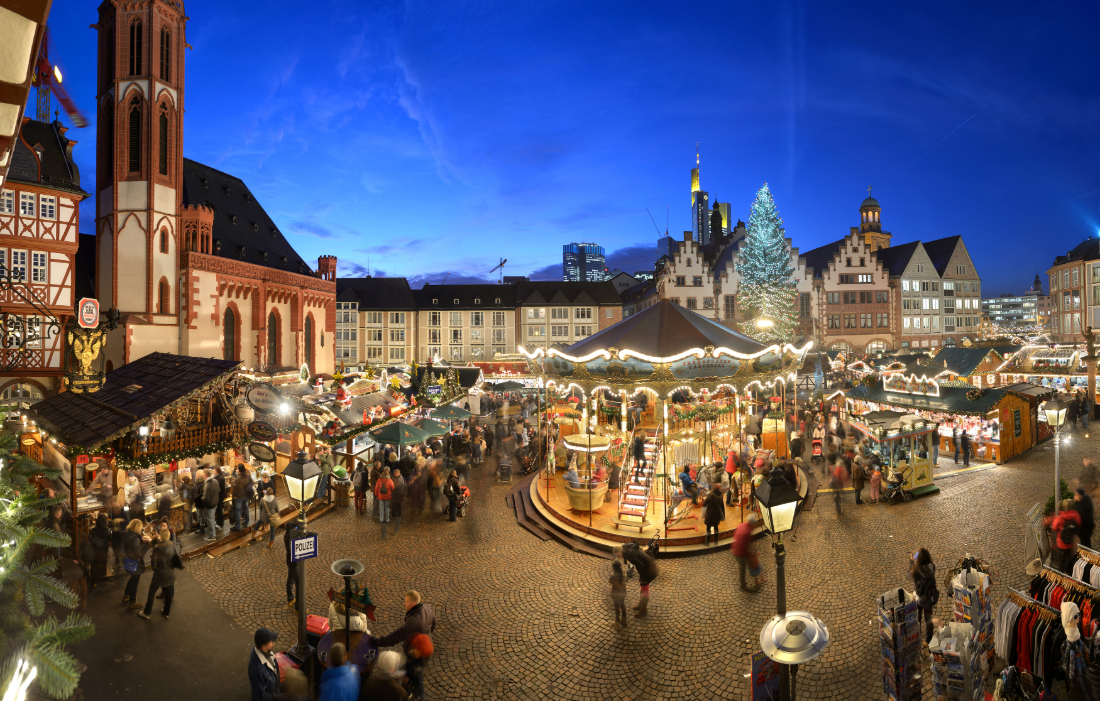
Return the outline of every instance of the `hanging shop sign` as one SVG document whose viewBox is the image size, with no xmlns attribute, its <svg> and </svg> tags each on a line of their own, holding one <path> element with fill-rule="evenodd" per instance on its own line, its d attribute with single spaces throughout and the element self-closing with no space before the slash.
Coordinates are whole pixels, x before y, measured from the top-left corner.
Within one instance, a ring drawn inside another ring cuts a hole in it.
<svg viewBox="0 0 1100 701">
<path fill-rule="evenodd" d="M 88 329 L 97 327 L 99 323 L 99 317 L 100 313 L 98 300 L 91 298 L 82 298 L 77 305 L 77 319 L 80 327 Z"/>
<path fill-rule="evenodd" d="M 274 427 L 267 423 L 262 421 L 254 421 L 247 425 L 247 434 L 258 441 L 273 441 L 278 437 L 278 433 Z"/>
<path fill-rule="evenodd" d="M 1014 438 L 1020 438 L 1022 434 L 1022 430 L 1021 413 L 1020 409 L 1013 409 Z"/>
<path fill-rule="evenodd" d="M 250 386 L 246 393 L 246 400 L 252 405 L 255 410 L 267 413 L 277 413 L 282 402 L 282 398 L 278 391 L 269 384 L 263 383 Z"/>
<path fill-rule="evenodd" d="M 443 390 L 442 386 L 433 384 L 434 385 L 428 385 L 427 390 L 428 395 L 441 395 Z"/>
<path fill-rule="evenodd" d="M 253 442 L 249 444 L 248 448 L 251 455 L 262 462 L 273 462 L 277 459 L 274 450 L 266 444 L 257 442 Z"/>
<path fill-rule="evenodd" d="M 68 390 L 77 393 L 94 393 L 101 389 L 105 381 L 101 353 L 105 345 L 105 330 L 88 330 L 71 327 L 67 334 L 68 344 L 73 361 L 70 365 L 70 370 L 62 380 Z M 94 369 L 93 364 L 99 367 Z"/>
</svg>

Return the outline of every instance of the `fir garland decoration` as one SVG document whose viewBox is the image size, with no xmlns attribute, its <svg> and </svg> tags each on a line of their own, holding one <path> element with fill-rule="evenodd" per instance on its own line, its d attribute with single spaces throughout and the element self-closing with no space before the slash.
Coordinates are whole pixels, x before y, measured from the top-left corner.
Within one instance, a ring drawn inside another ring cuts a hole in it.
<svg viewBox="0 0 1100 701">
<path fill-rule="evenodd" d="M 981 388 L 975 388 L 967 391 L 966 395 L 967 399 L 971 401 L 975 401 L 982 398 L 985 394 L 985 390 Z"/>
<path fill-rule="evenodd" d="M 238 447 L 243 444 L 243 440 L 235 441 L 221 441 L 203 446 L 155 454 L 138 456 L 137 458 L 124 458 L 116 455 L 116 466 L 127 470 L 140 469 L 146 469 L 159 464 L 167 463 L 173 460 L 184 460 L 190 458 L 200 458 L 208 454 L 224 452 L 233 447 Z"/>
</svg>

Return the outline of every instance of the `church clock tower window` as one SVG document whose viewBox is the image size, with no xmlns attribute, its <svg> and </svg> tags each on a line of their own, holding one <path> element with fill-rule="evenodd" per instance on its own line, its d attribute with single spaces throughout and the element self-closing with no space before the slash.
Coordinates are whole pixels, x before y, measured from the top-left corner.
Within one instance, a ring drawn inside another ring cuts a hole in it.
<svg viewBox="0 0 1100 701">
<path fill-rule="evenodd" d="M 141 98 L 135 95 L 130 102 L 129 123 L 129 143 L 128 166 L 129 172 L 139 172 L 141 168 Z"/>
<path fill-rule="evenodd" d="M 170 53 L 171 41 L 171 35 L 167 29 L 162 29 L 161 33 L 160 56 L 160 79 L 167 82 L 170 81 L 171 65 Z"/>
<path fill-rule="evenodd" d="M 169 132 L 169 122 L 167 114 L 167 109 L 162 105 L 159 117 L 159 147 L 158 170 L 161 175 L 168 175 L 168 154 Z"/>
<path fill-rule="evenodd" d="M 130 25 L 129 48 L 130 46 L 129 65 L 129 69 L 130 75 L 139 75 L 142 70 L 142 50 L 143 28 L 141 20 L 136 20 Z"/>
</svg>

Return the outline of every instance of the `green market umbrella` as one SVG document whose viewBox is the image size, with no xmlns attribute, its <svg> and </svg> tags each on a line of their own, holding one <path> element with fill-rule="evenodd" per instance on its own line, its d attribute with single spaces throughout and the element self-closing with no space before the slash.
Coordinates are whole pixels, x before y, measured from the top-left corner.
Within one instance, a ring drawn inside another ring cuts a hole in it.
<svg viewBox="0 0 1100 701">
<path fill-rule="evenodd" d="M 493 386 L 493 391 L 513 391 L 526 389 L 526 386 L 521 383 L 513 381 L 504 381 Z"/>
<path fill-rule="evenodd" d="M 425 430 L 409 424 L 397 421 L 385 425 L 379 428 L 369 431 L 371 438 L 377 443 L 381 444 L 402 446 L 420 443 L 430 438 L 430 434 Z"/>
<path fill-rule="evenodd" d="M 427 418 L 420 418 L 410 422 L 408 424 L 424 431 L 431 437 L 444 436 L 448 431 L 448 426 L 444 423 Z"/>
<path fill-rule="evenodd" d="M 472 417 L 472 413 L 463 409 L 450 405 L 446 405 L 431 412 L 432 418 L 444 420 L 459 420 Z"/>
</svg>

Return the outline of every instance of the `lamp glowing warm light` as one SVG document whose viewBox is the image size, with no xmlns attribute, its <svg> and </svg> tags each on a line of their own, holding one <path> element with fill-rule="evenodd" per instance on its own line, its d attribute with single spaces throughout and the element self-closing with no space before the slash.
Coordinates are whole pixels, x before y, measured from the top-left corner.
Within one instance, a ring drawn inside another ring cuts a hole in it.
<svg viewBox="0 0 1100 701">
<path fill-rule="evenodd" d="M 773 536 L 780 535 L 793 529 L 795 520 L 802 498 L 795 487 L 786 480 L 781 471 L 774 470 L 768 480 L 762 483 L 756 490 L 756 498 L 761 506 L 761 516 L 766 530 Z"/>
<path fill-rule="evenodd" d="M 760 318 L 756 320 L 755 325 L 760 329 L 765 329 L 770 328 L 774 326 L 774 322 L 772 320 L 764 318 Z"/>
<path fill-rule="evenodd" d="M 282 474 L 287 484 L 289 497 L 300 505 L 303 505 L 314 497 L 322 472 L 315 462 L 311 460 L 305 450 L 300 450 L 295 460 L 289 462 Z"/>
<path fill-rule="evenodd" d="M 62 75 L 60 71 L 58 66 L 53 66 L 54 75 L 58 83 L 62 83 Z"/>
<path fill-rule="evenodd" d="M 281 414 L 287 414 L 289 410 L 289 405 L 285 402 L 280 404 L 279 410 Z"/>
<path fill-rule="evenodd" d="M 1060 400 L 1056 399 L 1052 399 L 1045 403 L 1044 411 L 1046 415 L 1048 425 L 1054 428 L 1060 428 L 1065 421 L 1068 405 Z"/>
</svg>

